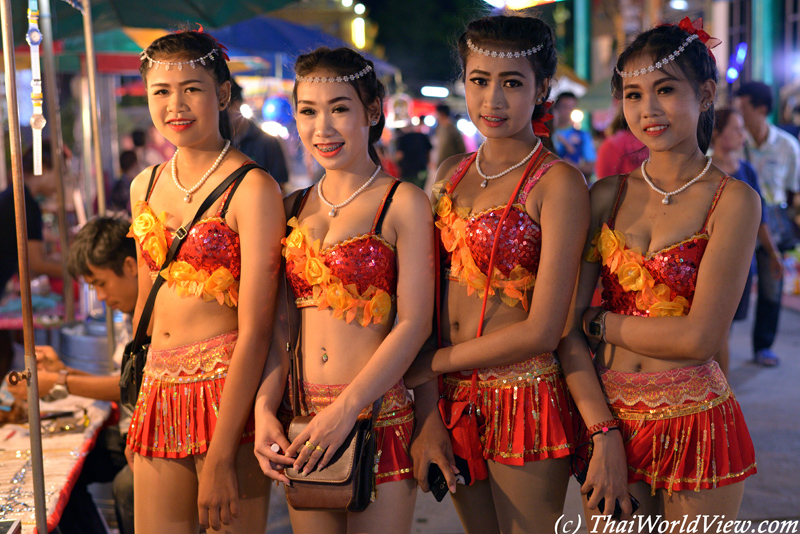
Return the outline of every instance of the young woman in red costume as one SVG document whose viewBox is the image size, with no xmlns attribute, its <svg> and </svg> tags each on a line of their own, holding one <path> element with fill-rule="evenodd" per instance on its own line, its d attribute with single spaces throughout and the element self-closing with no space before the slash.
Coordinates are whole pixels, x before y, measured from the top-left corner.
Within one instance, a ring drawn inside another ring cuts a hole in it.
<svg viewBox="0 0 800 534">
<path fill-rule="evenodd" d="M 512 16 L 494 16 L 472 21 L 458 41 L 469 115 L 486 140 L 475 154 L 454 156 L 441 165 L 434 194 L 444 292 L 442 298 L 439 349 L 421 354 L 407 377 L 414 386 L 419 424 L 412 450 L 417 480 L 425 491 L 431 462 L 443 470 L 464 528 L 469 533 L 551 533 L 563 509 L 575 437 L 573 421 L 579 417 L 568 392 L 565 374 L 587 424 L 592 425 L 611 419 L 587 354 L 583 362 L 567 361 L 555 352 L 565 325 L 589 220 L 589 201 L 584 176 L 540 146 L 546 102 L 558 61 L 552 30 L 540 19 Z M 594 501 L 625 497 L 624 451 L 618 435 L 597 452 L 606 464 L 592 471 L 587 488 L 594 488 Z M 466 459 L 472 484 L 454 486 L 454 455 Z"/>
<path fill-rule="evenodd" d="M 171 161 L 143 171 L 131 184 L 131 198 L 134 204 L 131 232 L 136 239 L 139 259 L 139 293 L 135 316 L 137 324 L 155 277 L 162 276 L 167 280 L 157 295 L 152 316 L 152 338 L 141 389 L 128 436 L 128 448 L 133 458 L 136 531 L 149 533 L 197 533 L 198 523 L 211 532 L 253 533 L 265 531 L 269 498 L 269 480 L 260 473 L 253 451 L 254 431 L 253 402 L 269 347 L 280 260 L 280 241 L 285 223 L 279 186 L 264 170 L 252 169 L 242 178 L 237 189 L 229 189 L 191 229 L 176 258 L 167 269 L 159 271 L 177 229 L 190 222 L 207 195 L 250 160 L 243 153 L 229 148 L 227 110 L 230 97 L 230 76 L 223 47 L 203 30 L 173 33 L 156 40 L 143 52 L 141 71 L 147 90 L 150 115 L 157 129 L 178 148 Z"/>
<path fill-rule="evenodd" d="M 430 334 L 433 303 L 433 224 L 429 201 L 419 188 L 397 181 L 384 173 L 373 145 L 380 137 L 385 123 L 383 111 L 384 87 L 378 79 L 372 63 L 350 49 L 321 49 L 298 57 L 295 66 L 297 78 L 293 95 L 299 135 L 306 149 L 327 171 L 316 185 L 287 197 L 285 204 L 290 233 L 284 241 L 286 279 L 292 301 L 290 326 L 282 313 L 257 401 L 257 452 L 263 471 L 273 479 L 289 482 L 277 466 L 291 465 L 306 472 L 326 466 L 360 417 L 371 417 L 371 405 L 382 396 L 382 404 L 376 425 L 376 456 L 366 460 L 376 467 L 374 501 L 362 512 L 289 510 L 293 529 L 298 533 L 386 532 L 409 533 L 417 493 L 408 448 L 414 423 L 413 404 L 401 377 Z M 300 331 L 301 375 L 301 411 L 314 416 L 309 426 L 290 443 L 276 414 L 285 388 L 289 356 L 285 349 L 288 333 Z"/>
<path fill-rule="evenodd" d="M 715 42 L 702 29 L 702 22 L 685 19 L 678 25 L 662 25 L 641 34 L 619 57 L 612 81 L 615 94 L 622 99 L 627 126 L 649 149 L 649 158 L 634 172 L 601 180 L 591 189 L 592 223 L 580 276 L 568 350 L 581 354 L 596 349 L 595 363 L 608 404 L 617 420 L 604 431 L 623 437 L 627 454 L 629 489 L 641 504 L 640 515 L 660 515 L 666 520 L 694 519 L 698 514 L 719 514 L 734 520 L 742 497 L 745 478 L 756 472 L 753 448 L 740 408 L 713 356 L 723 347 L 747 277 L 760 219 L 760 201 L 753 189 L 725 174 L 705 156 L 713 129 L 717 68 L 709 47 Z M 603 283 L 602 308 L 588 307 L 599 276 Z M 581 340 L 585 331 L 591 348 Z"/>
</svg>

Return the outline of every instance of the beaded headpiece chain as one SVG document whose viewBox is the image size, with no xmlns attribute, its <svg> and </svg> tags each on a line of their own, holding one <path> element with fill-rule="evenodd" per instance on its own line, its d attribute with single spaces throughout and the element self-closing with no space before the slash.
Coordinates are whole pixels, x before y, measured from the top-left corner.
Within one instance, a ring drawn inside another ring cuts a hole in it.
<svg viewBox="0 0 800 534">
<path fill-rule="evenodd" d="M 350 75 L 343 76 L 329 77 L 304 76 L 296 75 L 296 80 L 299 82 L 327 83 L 344 82 L 348 82 L 362 77 L 372 70 L 372 66 L 368 65 L 362 69 L 362 70 Z"/>
<path fill-rule="evenodd" d="M 511 52 L 502 52 L 482 49 L 474 44 L 471 39 L 467 39 L 467 45 L 469 49 L 476 53 L 491 57 L 502 58 L 519 58 L 528 56 L 538 52 L 543 48 L 543 44 L 540 44 L 527 50 Z"/>
<path fill-rule="evenodd" d="M 633 71 L 621 71 L 615 67 L 617 74 L 623 78 L 634 77 L 646 74 L 651 73 L 662 68 L 679 56 L 692 41 L 699 39 L 707 48 L 709 54 L 713 61 L 716 61 L 711 49 L 719 45 L 721 41 L 711 36 L 703 30 L 703 22 L 702 18 L 691 21 L 687 16 L 676 25 L 689 34 L 683 43 L 673 52 L 649 66 Z"/>
<path fill-rule="evenodd" d="M 216 49 L 214 49 L 199 58 L 185 61 L 175 62 L 162 61 L 151 58 L 146 51 L 143 51 L 140 56 L 142 61 L 147 60 L 150 68 L 156 68 L 160 65 L 164 65 L 166 70 L 169 70 L 171 66 L 177 66 L 178 70 L 182 70 L 184 65 L 189 65 L 193 68 L 196 68 L 196 63 L 200 63 L 202 66 L 206 66 L 206 60 L 211 60 L 213 56 L 218 53 Z"/>
</svg>

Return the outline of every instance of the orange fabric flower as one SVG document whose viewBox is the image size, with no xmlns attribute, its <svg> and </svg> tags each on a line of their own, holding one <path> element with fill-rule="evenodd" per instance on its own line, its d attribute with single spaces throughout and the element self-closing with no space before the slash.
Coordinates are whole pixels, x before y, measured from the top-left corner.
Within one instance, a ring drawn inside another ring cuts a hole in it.
<svg viewBox="0 0 800 534">
<path fill-rule="evenodd" d="M 440 197 L 436 207 L 436 214 L 440 217 L 445 217 L 452 212 L 452 201 L 449 196 L 445 194 Z"/>
<path fill-rule="evenodd" d="M 305 269 L 305 275 L 307 282 L 311 285 L 327 284 L 330 280 L 330 270 L 321 259 L 314 257 L 309 257 L 306 262 Z"/>
<path fill-rule="evenodd" d="M 390 295 L 386 292 L 381 290 L 377 290 L 376 294 L 368 301 L 364 308 L 364 316 L 362 324 L 365 326 L 370 323 L 370 318 L 374 324 L 385 324 L 392 307 L 392 301 Z"/>
<path fill-rule="evenodd" d="M 678 296 L 674 301 L 662 301 L 654 303 L 650 308 L 649 312 L 651 317 L 680 316 L 685 315 L 686 310 L 688 307 L 688 301 L 683 297 Z"/>
<path fill-rule="evenodd" d="M 652 281 L 652 277 L 648 271 L 641 265 L 634 261 L 630 261 L 621 265 L 617 271 L 619 282 L 622 287 L 625 291 L 640 291 L 648 281 Z"/>
<path fill-rule="evenodd" d="M 142 244 L 142 248 L 151 258 L 156 265 L 161 266 L 165 259 L 167 248 L 165 239 L 162 233 L 156 232 L 146 238 Z"/>
<path fill-rule="evenodd" d="M 207 301 L 216 300 L 221 304 L 236 305 L 236 301 L 227 299 L 225 292 L 234 286 L 236 282 L 231 272 L 226 267 L 219 267 L 208 277 L 203 286 L 203 299 Z"/>
</svg>

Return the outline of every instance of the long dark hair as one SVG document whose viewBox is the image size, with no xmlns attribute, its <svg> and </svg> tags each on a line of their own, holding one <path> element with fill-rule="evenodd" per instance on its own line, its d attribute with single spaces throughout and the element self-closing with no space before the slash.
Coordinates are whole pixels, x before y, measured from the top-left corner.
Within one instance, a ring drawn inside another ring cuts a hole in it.
<svg viewBox="0 0 800 534">
<path fill-rule="evenodd" d="M 633 59 L 641 57 L 651 58 L 655 62 L 668 57 L 684 44 L 690 34 L 676 25 L 662 25 L 642 33 L 627 47 L 619 57 L 611 82 L 613 97 L 622 99 L 623 78 L 616 71 L 626 71 L 625 66 Z M 671 62 L 688 80 L 699 97 L 699 86 L 709 80 L 718 82 L 718 72 L 716 64 L 707 47 L 698 38 L 686 45 L 683 51 Z M 709 149 L 714 126 L 714 105 L 712 101 L 708 108 L 700 112 L 697 129 L 697 139 L 700 150 L 704 153 Z"/>
<path fill-rule="evenodd" d="M 498 15 L 480 18 L 469 23 L 465 32 L 458 38 L 457 47 L 462 71 L 461 75 L 462 81 L 466 75 L 466 60 L 472 52 L 466 43 L 468 39 L 475 45 L 485 49 L 508 51 L 521 51 L 542 45 L 540 51 L 527 56 L 538 85 L 546 79 L 552 78 L 556 73 L 558 58 L 552 29 L 542 20 L 531 17 Z M 531 119 L 535 120 L 544 117 L 546 111 L 545 104 L 550 93 L 549 86 L 541 104 L 536 104 Z"/>
<path fill-rule="evenodd" d="M 380 107 L 380 116 L 376 125 L 369 126 L 369 136 L 368 153 L 373 163 L 380 164 L 380 159 L 374 144 L 381 138 L 385 124 L 385 116 L 383 112 L 383 102 L 386 95 L 386 90 L 383 84 L 377 77 L 373 63 L 353 50 L 344 47 L 333 49 L 326 47 L 319 47 L 311 53 L 300 55 L 295 62 L 295 73 L 299 76 L 306 76 L 316 70 L 329 71 L 337 76 L 348 76 L 359 72 L 369 65 L 371 69 L 364 75 L 356 79 L 336 83 L 348 83 L 354 87 L 359 98 L 366 109 L 378 100 Z M 295 82 L 292 95 L 292 101 L 295 109 L 297 105 L 297 82 Z"/>
<path fill-rule="evenodd" d="M 144 52 L 153 59 L 175 56 L 189 60 L 201 58 L 214 51 L 213 55 L 202 62 L 195 62 L 192 67 L 184 66 L 184 68 L 204 68 L 212 75 L 218 86 L 227 81 L 231 81 L 231 75 L 225 58 L 226 56 L 224 48 L 214 37 L 203 31 L 186 30 L 168 34 L 153 41 Z M 229 141 L 232 137 L 230 121 L 226 107 L 219 111 L 219 128 L 221 136 Z M 145 84 L 147 74 L 151 68 L 150 61 L 143 56 L 139 70 Z M 158 68 L 165 68 L 159 64 Z"/>
</svg>

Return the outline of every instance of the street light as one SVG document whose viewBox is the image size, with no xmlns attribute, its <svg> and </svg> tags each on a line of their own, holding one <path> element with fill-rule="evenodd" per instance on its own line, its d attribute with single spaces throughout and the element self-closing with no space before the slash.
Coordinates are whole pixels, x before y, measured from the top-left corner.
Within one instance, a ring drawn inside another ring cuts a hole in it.
<svg viewBox="0 0 800 534">
<path fill-rule="evenodd" d="M 360 3 L 359 3 L 354 6 L 354 10 L 356 14 L 360 15 L 364 14 L 366 9 L 364 5 Z"/>
</svg>

